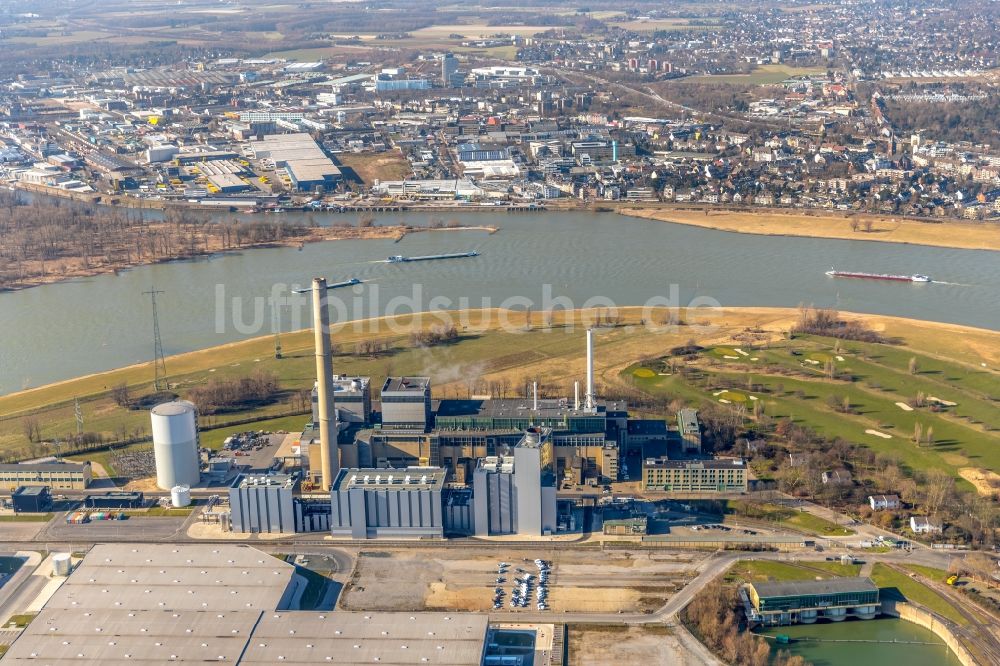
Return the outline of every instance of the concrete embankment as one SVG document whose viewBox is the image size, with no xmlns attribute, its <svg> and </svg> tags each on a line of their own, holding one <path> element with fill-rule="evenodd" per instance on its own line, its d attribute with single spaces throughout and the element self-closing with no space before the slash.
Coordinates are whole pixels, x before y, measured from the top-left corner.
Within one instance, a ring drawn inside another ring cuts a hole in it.
<svg viewBox="0 0 1000 666">
<path fill-rule="evenodd" d="M 886 600 L 882 600 L 882 614 L 900 618 L 932 631 L 941 639 L 964 666 L 982 666 L 981 662 L 977 661 L 955 635 L 948 626 L 933 614 L 909 603 Z"/>
</svg>

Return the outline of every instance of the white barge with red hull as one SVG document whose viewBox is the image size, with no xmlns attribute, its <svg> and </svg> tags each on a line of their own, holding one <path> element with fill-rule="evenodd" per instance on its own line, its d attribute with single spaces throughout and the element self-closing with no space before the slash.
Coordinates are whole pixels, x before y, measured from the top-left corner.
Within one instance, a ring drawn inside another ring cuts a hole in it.
<svg viewBox="0 0 1000 666">
<path fill-rule="evenodd" d="M 931 277 L 926 275 L 920 274 L 905 275 L 899 274 L 885 274 L 845 271 L 840 271 L 832 269 L 825 274 L 831 277 L 882 280 L 917 283 L 928 283 L 932 281 Z"/>
</svg>

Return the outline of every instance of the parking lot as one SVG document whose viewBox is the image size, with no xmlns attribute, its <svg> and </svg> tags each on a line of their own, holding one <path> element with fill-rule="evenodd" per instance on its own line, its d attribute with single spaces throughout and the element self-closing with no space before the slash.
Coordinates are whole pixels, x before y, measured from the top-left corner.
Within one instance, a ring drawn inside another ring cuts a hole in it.
<svg viewBox="0 0 1000 666">
<path fill-rule="evenodd" d="M 59 514 L 47 524 L 45 530 L 39 533 L 35 540 L 46 540 L 57 541 L 61 539 L 76 539 L 83 538 L 96 540 L 107 539 L 119 540 L 128 539 L 139 542 L 161 540 L 167 539 L 181 532 L 186 522 L 194 516 L 162 517 L 131 517 L 126 520 L 111 520 L 95 521 L 79 524 L 66 524 L 64 514 Z"/>
<path fill-rule="evenodd" d="M 234 466 L 245 466 L 251 469 L 266 469 L 271 467 L 277 452 L 286 436 L 286 433 L 262 433 L 252 431 L 236 434 L 215 454 L 220 457 L 231 457 L 234 461 Z"/>
<path fill-rule="evenodd" d="M 520 612 L 537 612 L 539 588 L 544 587 L 543 603 L 550 612 L 640 612 L 660 607 L 692 574 L 693 569 L 704 555 L 699 553 L 550 551 L 541 546 L 537 549 L 497 550 L 503 557 L 460 551 L 422 550 L 417 547 L 398 551 L 365 551 L 359 554 L 356 568 L 342 596 L 344 608 L 358 610 L 442 610 L 507 612 L 515 616 Z M 545 586 L 540 585 L 542 573 L 535 559 L 543 560 L 546 575 Z M 532 576 L 525 591 L 524 581 L 528 574 Z M 511 600 L 519 600 L 512 608 Z"/>
</svg>

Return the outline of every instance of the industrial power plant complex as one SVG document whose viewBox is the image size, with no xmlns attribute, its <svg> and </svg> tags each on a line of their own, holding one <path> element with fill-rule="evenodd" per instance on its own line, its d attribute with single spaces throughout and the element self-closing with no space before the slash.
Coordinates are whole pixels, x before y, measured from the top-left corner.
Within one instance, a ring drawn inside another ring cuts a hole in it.
<svg viewBox="0 0 1000 666">
<path fill-rule="evenodd" d="M 168 493 L 173 507 L 188 506 L 194 493 L 215 493 L 221 501 L 209 515 L 232 532 L 286 534 L 320 532 L 351 539 L 521 535 L 546 536 L 579 530 L 588 496 L 579 489 L 608 493 L 611 483 L 636 480 L 644 493 L 738 495 L 750 489 L 750 473 L 741 458 L 714 458 L 703 453 L 697 410 L 682 409 L 673 427 L 665 419 L 632 417 L 625 402 L 600 399 L 594 384 L 594 329 L 585 331 L 586 377 L 575 383 L 573 397 L 540 397 L 537 381 L 526 396 L 435 399 L 430 376 L 386 376 L 376 397 L 371 377 L 341 375 L 334 369 L 325 279 L 317 278 L 311 286 L 316 377 L 311 395 L 312 413 L 298 434 L 274 456 L 243 465 L 240 457 L 222 457 L 201 446 L 197 406 L 187 400 L 171 400 L 150 409 L 155 485 L 144 489 Z M 13 486 L 88 489 L 94 478 L 90 467 L 51 458 L 33 462 L 0 466 L 0 479 Z"/>
<path fill-rule="evenodd" d="M 256 432 L 227 438 L 224 455 L 201 446 L 198 406 L 176 398 L 151 408 L 152 477 L 140 488 L 176 508 L 190 506 L 193 496 L 208 496 L 213 504 L 203 516 L 230 532 L 246 535 L 320 533 L 343 539 L 551 536 L 591 529 L 593 500 L 610 501 L 611 483 L 634 481 L 640 493 L 668 496 L 740 496 L 751 487 L 750 473 L 742 458 L 715 458 L 703 452 L 697 410 L 681 409 L 673 426 L 662 418 L 632 417 L 625 402 L 598 397 L 594 377 L 594 329 L 587 329 L 579 344 L 586 359 L 585 377 L 575 383 L 572 397 L 541 397 L 537 381 L 520 397 L 435 398 L 430 376 L 388 376 L 377 385 L 371 377 L 340 374 L 334 367 L 325 278 L 316 278 L 311 287 L 315 379 L 311 395 L 311 416 L 272 453 L 250 456 L 244 449 L 264 449 Z M 49 458 L 33 462 L 0 466 L 0 480 L 8 480 L 22 506 L 37 506 L 45 498 L 32 488 L 88 490 L 95 479 L 90 465 Z M 127 510 L 137 503 L 135 496 L 93 493 L 84 497 L 84 506 Z M 611 520 L 631 520 L 630 534 L 646 523 L 641 509 L 626 502 Z M 71 521 L 86 521 L 86 513 L 78 512 Z"/>
<path fill-rule="evenodd" d="M 384 378 L 378 398 L 373 397 L 371 377 L 339 375 L 333 367 L 325 279 L 317 278 L 312 286 L 316 380 L 312 395 L 312 416 L 291 448 L 266 467 L 239 470 L 228 484 L 229 514 L 220 518 L 233 532 L 281 534 L 320 532 L 351 539 L 524 535 L 542 537 L 580 529 L 582 501 L 571 489 L 580 487 L 601 488 L 625 478 L 628 452 L 635 458 L 634 475 L 644 478 L 648 490 L 676 490 L 711 494 L 747 492 L 749 482 L 745 464 L 739 459 L 713 460 L 701 452 L 697 412 L 684 409 L 674 431 L 661 419 L 632 419 L 625 403 L 602 400 L 596 395 L 593 370 L 594 330 L 586 330 L 586 374 L 582 392 L 578 381 L 572 398 L 540 398 L 536 382 L 530 395 L 512 398 L 434 399 L 430 377 L 398 376 Z M 152 409 L 158 486 L 164 489 L 198 484 L 194 466 L 197 449 L 196 410 L 189 403 L 173 402 Z M 664 469 L 682 470 L 676 476 L 664 476 Z"/>
</svg>

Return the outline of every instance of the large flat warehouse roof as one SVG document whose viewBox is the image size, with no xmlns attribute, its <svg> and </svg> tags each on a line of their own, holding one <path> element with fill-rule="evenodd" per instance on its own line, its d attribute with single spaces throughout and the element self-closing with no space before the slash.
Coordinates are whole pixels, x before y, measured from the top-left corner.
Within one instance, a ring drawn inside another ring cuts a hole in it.
<svg viewBox="0 0 1000 666">
<path fill-rule="evenodd" d="M 252 645 L 240 664 L 315 664 L 319 663 L 412 665 L 417 664 L 478 665 L 481 660 L 488 621 L 486 614 L 452 613 L 350 612 L 337 611 L 328 613 L 288 612 L 265 615 L 253 634 Z"/>
<path fill-rule="evenodd" d="M 485 614 L 447 613 L 314 612 L 277 610 L 297 603 L 303 580 L 293 576 L 294 567 L 246 545 L 120 544 L 95 546 L 9 649 L 2 663 L 28 664 L 119 666 L 181 662 L 222 662 L 230 664 L 372 664 L 410 664 L 479 665 L 489 620 Z"/>
</svg>

